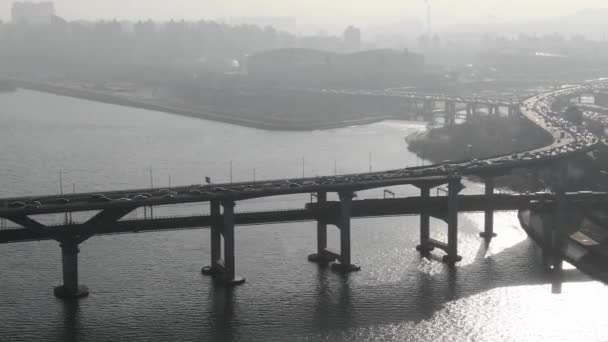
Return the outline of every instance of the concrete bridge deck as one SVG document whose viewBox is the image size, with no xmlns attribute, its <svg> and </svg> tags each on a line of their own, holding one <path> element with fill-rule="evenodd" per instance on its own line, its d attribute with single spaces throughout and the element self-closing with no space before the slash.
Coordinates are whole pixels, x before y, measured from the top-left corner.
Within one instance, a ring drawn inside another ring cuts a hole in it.
<svg viewBox="0 0 608 342">
<path fill-rule="evenodd" d="M 523 102 L 519 109 L 524 116 L 552 136 L 552 144 L 530 151 L 495 157 L 480 161 L 475 160 L 361 174 L 210 185 L 196 185 L 166 189 L 138 189 L 55 196 L 24 197 L 0 199 L 0 216 L 22 226 L 18 229 L 5 229 L 0 232 L 0 241 L 4 243 L 36 239 L 54 239 L 61 242 L 64 284 L 54 289 L 58 297 L 79 297 L 88 294 L 88 289 L 78 284 L 77 257 L 79 244 L 97 234 L 120 233 L 132 231 L 174 229 L 209 226 L 211 233 L 211 264 L 203 269 L 203 273 L 215 275 L 225 285 L 237 285 L 245 280 L 235 274 L 234 226 L 238 224 L 248 224 L 315 220 L 317 224 L 317 252 L 309 256 L 309 261 L 320 262 L 338 261 L 331 267 L 344 273 L 360 269 L 351 262 L 350 233 L 350 218 L 416 214 L 420 214 L 420 253 L 427 253 L 436 248 L 446 251 L 445 262 L 458 262 L 461 258 L 457 255 L 458 213 L 464 211 L 483 211 L 485 215 L 484 238 L 493 238 L 493 211 L 521 209 L 539 200 L 549 203 L 558 215 L 564 215 L 565 205 L 606 206 L 605 194 L 580 193 L 568 195 L 561 190 L 567 171 L 561 161 L 605 146 L 603 141 L 591 133 L 564 120 L 550 109 L 556 98 L 597 90 L 608 86 L 607 80 L 564 88 L 530 97 Z M 537 165 L 551 165 L 558 181 L 558 192 L 554 195 L 494 195 L 494 177 L 510 169 Z M 236 201 L 255 198 L 301 193 L 316 193 L 318 202 L 303 209 L 280 212 L 235 213 Z M 209 201 L 211 215 L 143 220 L 122 220 L 126 215 L 139 207 Z M 420 197 L 382 200 L 353 200 L 356 191 L 407 184 L 420 188 Z M 64 226 L 45 226 L 29 215 L 65 212 L 99 210 L 97 214 L 84 223 Z M 462 175 L 479 175 L 485 180 L 485 194 L 476 196 L 460 196 Z M 431 216 L 439 217 L 447 223 L 447 242 L 442 242 L 429 238 L 429 220 Z M 340 253 L 327 251 L 327 224 L 335 225 L 340 231 Z M 447 183 L 447 196 L 430 197 L 430 189 Z M 468 103 L 466 98 L 449 98 L 452 113 L 456 103 Z M 327 202 L 327 192 L 337 192 L 340 202 Z M 448 97 L 421 95 L 427 101 L 439 100 L 448 101 Z M 394 96 L 407 98 L 411 95 L 387 92 L 376 96 Z"/>
<path fill-rule="evenodd" d="M 0 199 L 0 217 L 69 211 L 110 208 L 129 207 L 131 203 L 123 203 L 137 200 L 137 205 L 154 205 L 186 203 L 216 199 L 226 199 L 237 200 L 300 193 L 322 192 L 356 191 L 402 184 L 433 183 L 434 179 L 454 175 L 490 175 L 508 171 L 509 169 L 528 167 L 555 161 L 604 147 L 603 142 L 592 134 L 559 118 L 559 115 L 550 111 L 551 103 L 556 97 L 579 93 L 607 86 L 603 83 L 568 88 L 545 94 L 541 94 L 525 100 L 521 106 L 522 113 L 531 121 L 545 130 L 553 137 L 553 144 L 530 151 L 485 159 L 453 163 L 443 163 L 420 167 L 391 170 L 369 173 L 296 179 L 289 179 L 210 185 L 195 185 L 158 190 L 146 189 L 138 189 L 55 196 L 34 196 Z"/>
<path fill-rule="evenodd" d="M 0 230 L 0 244 L 25 241 L 57 239 L 68 234 L 92 234 L 96 235 L 186 229 L 209 228 L 213 222 L 212 215 L 192 215 L 188 216 L 161 217 L 137 219 L 120 219 L 110 225 L 93 226 L 84 222 L 78 223 L 51 225 L 46 227 L 44 232 L 36 232 L 24 227 L 7 227 Z M 418 215 L 426 213 L 433 217 L 444 219 L 448 210 L 448 201 L 446 196 L 424 198 L 418 197 L 352 200 L 351 219 L 389 216 Z M 273 224 L 322 220 L 332 224 L 338 221 L 340 201 L 329 201 L 322 203 L 310 203 L 301 209 L 235 213 L 235 225 Z M 529 209 L 532 201 L 540 201 L 550 203 L 555 201 L 555 195 L 550 193 L 533 193 L 529 194 L 495 194 L 489 197 L 485 195 L 458 195 L 458 212 L 511 211 Z M 567 202 L 574 206 L 582 206 L 587 209 L 604 208 L 608 205 L 608 193 L 596 192 L 565 193 Z"/>
</svg>

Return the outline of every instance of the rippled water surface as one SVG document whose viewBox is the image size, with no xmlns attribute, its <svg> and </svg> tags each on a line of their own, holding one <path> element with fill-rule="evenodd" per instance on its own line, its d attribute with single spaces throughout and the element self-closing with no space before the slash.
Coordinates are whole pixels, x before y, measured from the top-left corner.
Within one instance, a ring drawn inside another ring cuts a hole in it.
<svg viewBox="0 0 608 342">
<path fill-rule="evenodd" d="M 80 280 L 92 290 L 90 296 L 77 302 L 64 302 L 53 297 L 51 289 L 61 281 L 59 243 L 47 241 L 0 245 L 0 341 L 232 341 L 608 341 L 608 323 L 605 317 L 608 288 L 570 268 L 560 285 L 541 271 L 539 251 L 519 227 L 515 212 L 496 213 L 496 230 L 499 235 L 488 248 L 478 237 L 483 217 L 477 214 L 460 215 L 459 251 L 464 260 L 453 268 L 440 263 L 440 253 L 429 259 L 421 258 L 414 249 L 418 238 L 418 217 L 398 217 L 352 220 L 353 260 L 362 266 L 362 271 L 344 276 L 305 261 L 315 246 L 315 224 L 306 223 L 237 227 L 237 272 L 247 278 L 246 284 L 232 289 L 216 288 L 199 270 L 209 262 L 209 231 L 195 230 L 93 237 L 80 246 Z M 163 186 L 201 183 L 206 175 L 216 182 L 229 181 L 231 160 L 234 180 L 266 179 L 367 171 L 371 162 L 374 170 L 416 165 L 421 162 L 407 151 L 403 137 L 425 127 L 416 123 L 390 122 L 325 131 L 305 132 L 271 132 L 27 91 L 0 95 L 0 196 L 58 193 L 60 169 L 65 192 L 142 187 Z M 307 195 L 239 202 L 236 210 L 303 207 Z M 207 211 L 205 204 L 157 209 L 157 215 Z M 432 236 L 445 240 L 445 224 L 432 220 Z M 382 189 L 361 193 L 361 197 L 382 197 Z M 399 195 L 416 193 L 414 189 L 403 187 L 393 189 Z M 330 245 L 337 246 L 338 234 L 331 228 Z M 480 192 L 480 187 L 469 183 L 466 192 Z M 561 294 L 553 294 L 551 289 L 561 287 Z"/>
</svg>

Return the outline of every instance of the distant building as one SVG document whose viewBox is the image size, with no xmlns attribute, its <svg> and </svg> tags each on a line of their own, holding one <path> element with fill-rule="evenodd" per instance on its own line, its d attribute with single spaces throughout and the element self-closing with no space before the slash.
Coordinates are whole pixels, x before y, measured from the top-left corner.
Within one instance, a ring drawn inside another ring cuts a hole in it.
<svg viewBox="0 0 608 342">
<path fill-rule="evenodd" d="M 39 25 L 50 25 L 55 15 L 54 3 L 50 2 L 41 2 L 37 3 L 29 2 L 16 2 L 12 4 L 11 17 L 12 22 L 16 24 Z"/>
<path fill-rule="evenodd" d="M 564 71 L 577 66 L 577 61 L 567 56 L 548 53 L 525 51 L 519 52 L 487 51 L 479 54 L 478 58 L 481 65 L 494 68 L 501 72 L 519 72 L 523 73 L 550 72 Z"/>
<path fill-rule="evenodd" d="M 371 50 L 347 54 L 341 54 L 318 50 L 293 48 L 275 50 L 263 52 L 250 56 L 247 65 L 249 75 L 255 80 L 277 84 L 286 84 L 304 86 L 334 86 L 369 87 L 399 85 L 416 80 L 421 76 L 424 68 L 424 56 L 407 51 L 391 50 Z"/>
<path fill-rule="evenodd" d="M 596 105 L 608 107 L 608 92 L 606 91 L 599 91 L 594 94 L 595 98 L 595 103 Z"/>
<path fill-rule="evenodd" d="M 361 30 L 353 26 L 348 26 L 345 30 L 343 36 L 345 48 L 350 51 L 358 51 L 361 49 L 362 37 Z"/>
</svg>

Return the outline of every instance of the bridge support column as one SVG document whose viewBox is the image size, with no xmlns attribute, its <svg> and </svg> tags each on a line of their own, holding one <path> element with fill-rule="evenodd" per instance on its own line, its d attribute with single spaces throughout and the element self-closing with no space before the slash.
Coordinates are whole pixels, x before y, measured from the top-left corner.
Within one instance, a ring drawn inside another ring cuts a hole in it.
<svg viewBox="0 0 608 342">
<path fill-rule="evenodd" d="M 433 250 L 434 247 L 430 240 L 430 215 L 423 211 L 420 215 L 420 244 L 416 248 L 420 253 L 425 254 Z M 430 187 L 426 186 L 420 187 L 421 193 L 422 200 L 430 198 Z"/>
<path fill-rule="evenodd" d="M 481 234 L 479 235 L 487 240 L 491 240 L 493 237 L 497 237 L 493 230 L 494 215 L 494 211 L 491 209 L 486 209 L 484 213 L 484 232 L 479 233 Z M 490 176 L 490 177 L 485 178 L 485 191 L 486 203 L 491 203 L 491 198 L 494 193 L 495 183 L 494 178 Z"/>
<path fill-rule="evenodd" d="M 553 270 L 558 277 L 562 268 L 563 260 L 561 256 L 566 237 L 564 236 L 566 231 L 565 224 L 567 224 L 567 210 L 568 204 L 565 194 L 565 190 L 568 174 L 567 165 L 562 163 L 558 163 L 554 166 L 555 198 L 555 202 L 552 211 L 543 210 L 547 213 L 543 215 L 543 264 L 546 270 Z"/>
<path fill-rule="evenodd" d="M 312 262 L 324 263 L 328 263 L 337 259 L 335 256 L 327 251 L 327 223 L 321 218 L 317 218 L 317 252 L 308 256 L 308 260 Z M 327 202 L 327 194 L 324 192 L 319 192 L 317 195 L 317 202 L 320 204 Z"/>
<path fill-rule="evenodd" d="M 564 194 L 556 193 L 556 200 L 552 211 L 545 209 L 548 203 L 543 203 L 543 207 L 538 209 L 542 212 L 542 258 L 543 268 L 547 271 L 554 271 L 557 277 L 562 269 L 563 260 L 561 256 L 561 252 L 563 248 L 564 240 L 563 232 L 564 232 L 565 213 L 567 209 L 567 205 Z"/>
<path fill-rule="evenodd" d="M 218 256 L 219 244 L 217 235 L 212 235 L 212 259 L 216 262 L 209 267 L 202 268 L 203 274 L 210 275 L 214 275 L 217 280 L 224 286 L 232 286 L 239 285 L 245 282 L 245 278 L 235 275 L 235 248 L 234 237 L 235 217 L 234 212 L 235 202 L 231 200 L 225 200 L 221 202 L 223 210 L 221 229 L 221 235 L 223 236 L 224 244 L 223 252 L 224 256 L 223 261 L 219 260 Z M 219 213 L 219 205 L 211 203 L 212 215 Z M 219 222 L 215 222 L 219 227 Z"/>
<path fill-rule="evenodd" d="M 223 226 L 224 248 L 224 271 L 222 275 L 222 281 L 224 285 L 229 286 L 239 285 L 245 282 L 245 278 L 235 275 L 235 250 L 234 233 L 235 221 L 234 212 L 235 202 L 230 200 L 221 201 L 224 209 L 223 216 Z"/>
<path fill-rule="evenodd" d="M 424 114 L 432 114 L 435 107 L 435 102 L 431 100 L 424 100 L 422 109 Z"/>
<path fill-rule="evenodd" d="M 61 241 L 62 261 L 63 284 L 54 288 L 54 293 L 56 297 L 69 299 L 70 298 L 79 298 L 87 296 L 89 292 L 87 287 L 78 283 L 78 256 L 79 250 L 77 241 L 71 238 L 68 238 Z"/>
<path fill-rule="evenodd" d="M 211 261 L 210 266 L 206 266 L 202 268 L 201 272 L 206 275 L 211 275 L 221 273 L 223 268 L 222 264 L 221 255 L 222 250 L 221 249 L 222 221 L 221 223 L 222 218 L 220 212 L 220 203 L 217 199 L 210 202 L 210 215 L 212 220 L 210 230 Z"/>
<path fill-rule="evenodd" d="M 543 212 L 542 219 L 542 243 L 543 241 L 542 250 L 542 261 L 544 269 L 548 271 L 552 269 L 553 251 L 554 242 L 553 237 L 553 227 L 555 219 L 554 215 L 548 215 Z"/>
<path fill-rule="evenodd" d="M 457 179 L 451 179 L 448 184 L 448 211 L 447 215 L 448 235 L 447 255 L 443 257 L 444 262 L 454 263 L 462 260 L 462 257 L 458 255 L 458 249 L 457 251 L 458 241 L 458 194 L 462 189 L 462 185 L 459 178 Z"/>
<path fill-rule="evenodd" d="M 552 249 L 553 258 L 552 262 L 554 271 L 559 272 L 562 270 L 563 264 L 563 260 L 561 256 L 565 240 L 564 231 L 565 233 L 566 214 L 568 208 L 567 201 L 564 190 L 563 188 L 556 190 L 556 203 L 554 218 L 554 227 Z"/>
<path fill-rule="evenodd" d="M 445 101 L 445 105 L 446 125 L 453 125 L 455 124 L 456 110 L 456 106 L 454 102 L 450 101 Z"/>
<path fill-rule="evenodd" d="M 332 264 L 332 269 L 337 271 L 346 272 L 360 271 L 360 266 L 351 263 L 351 243 L 350 224 L 351 216 L 352 198 L 354 197 L 354 193 L 350 192 L 339 192 L 340 202 L 340 211 L 338 221 L 338 227 L 340 230 L 340 255 L 338 259 L 339 263 Z"/>
</svg>

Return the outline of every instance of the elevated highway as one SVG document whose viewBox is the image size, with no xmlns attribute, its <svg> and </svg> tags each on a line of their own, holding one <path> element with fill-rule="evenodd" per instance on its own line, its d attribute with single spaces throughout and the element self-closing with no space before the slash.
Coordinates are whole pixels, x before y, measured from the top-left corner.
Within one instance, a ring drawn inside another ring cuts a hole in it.
<svg viewBox="0 0 608 342">
<path fill-rule="evenodd" d="M 523 101 L 518 108 L 522 115 L 552 136 L 552 144 L 529 151 L 485 159 L 359 174 L 224 184 L 193 185 L 166 189 L 133 189 L 64 195 L 19 197 L 0 199 L 0 216 L 17 224 L 22 228 L 0 230 L 0 241 L 4 243 L 36 239 L 55 239 L 61 243 L 63 259 L 64 284 L 56 289 L 56 296 L 77 298 L 89 292 L 78 284 L 77 269 L 78 245 L 97 234 L 160 229 L 172 229 L 211 226 L 211 265 L 202 271 L 207 274 L 215 274 L 226 285 L 243 283 L 243 279 L 236 276 L 234 266 L 234 228 L 236 224 L 246 224 L 317 220 L 317 252 L 309 257 L 310 261 L 321 262 L 337 261 L 334 268 L 341 271 L 355 271 L 359 268 L 351 262 L 350 237 L 350 219 L 354 217 L 419 214 L 421 218 L 419 250 L 425 254 L 438 247 L 446 252 L 444 260 L 454 262 L 461 260 L 457 253 L 458 211 L 482 211 L 486 214 L 483 237 L 490 239 L 493 235 L 493 211 L 504 209 L 520 209 L 530 204 L 532 197 L 502 196 L 494 194 L 494 176 L 509 169 L 551 164 L 558 178 L 563 180 L 565 170 L 559 162 L 573 156 L 589 152 L 604 146 L 602 140 L 580 127 L 574 126 L 551 110 L 553 102 L 558 98 L 597 90 L 608 86 L 607 81 L 597 81 L 538 94 Z M 235 202 L 256 198 L 315 192 L 318 203 L 305 209 L 285 212 L 235 213 Z M 133 221 L 123 219 L 127 214 L 140 207 L 207 202 L 210 206 L 210 215 Z M 404 199 L 374 201 L 370 200 L 360 201 L 353 200 L 357 191 L 406 184 L 420 188 L 420 197 Z M 99 211 L 85 223 L 59 226 L 45 226 L 31 215 L 74 212 L 92 210 Z M 478 175 L 485 179 L 485 194 L 478 197 L 459 196 L 462 189 L 461 176 Z M 429 220 L 432 215 L 446 221 L 448 228 L 448 241 L 444 243 L 431 239 L 429 235 Z M 335 225 L 340 231 L 340 253 L 327 251 L 327 224 Z M 438 95 L 418 95 L 420 99 L 465 103 L 482 100 Z M 411 97 L 415 95 L 391 91 L 364 94 L 371 96 Z M 430 197 L 430 189 L 447 184 L 447 196 Z M 327 202 L 327 194 L 333 192 L 339 194 L 340 202 Z M 558 191 L 553 200 L 564 204 L 568 197 Z M 504 102 L 487 100 L 487 105 L 500 105 Z M 593 200 L 587 198 L 582 202 L 597 203 L 595 196 Z"/>
<path fill-rule="evenodd" d="M 547 131 L 553 138 L 553 143 L 534 150 L 486 159 L 452 163 L 443 163 L 426 166 L 366 173 L 308 178 L 270 180 L 224 184 L 182 186 L 169 189 L 137 189 L 49 196 L 31 196 L 0 199 L 0 217 L 96 209 L 122 207 L 201 202 L 212 200 L 240 200 L 297 193 L 355 191 L 377 188 L 395 185 L 417 183 L 416 179 L 433 182 L 433 177 L 443 177 L 451 175 L 476 175 L 541 164 L 594 150 L 602 145 L 601 139 L 581 128 L 571 124 L 550 110 L 552 101 L 557 97 L 586 92 L 592 89 L 600 89 L 608 86 L 605 82 L 593 83 L 582 86 L 575 86 L 537 95 L 523 101 L 520 107 L 522 114 L 532 122 Z"/>
<path fill-rule="evenodd" d="M 113 225 L 90 225 L 85 222 L 75 222 L 48 226 L 45 232 L 41 233 L 17 227 L 8 227 L 0 230 L 0 244 L 23 241 L 57 240 L 66 235 L 98 235 L 201 228 L 209 228 L 213 223 L 213 217 L 209 215 L 155 217 L 117 220 Z M 448 201 L 446 196 L 424 198 L 416 197 L 352 200 L 351 219 L 362 218 L 427 214 L 445 221 Z M 299 209 L 236 213 L 234 217 L 237 226 L 313 221 L 321 219 L 334 225 L 339 218 L 340 201 L 329 201 L 324 203 L 308 203 L 305 208 Z M 510 211 L 528 209 L 532 201 L 544 202 L 549 205 L 555 202 L 555 196 L 550 193 L 531 193 L 527 194 L 493 194 L 490 199 L 484 195 L 460 195 L 458 199 L 458 212 Z M 598 192 L 565 193 L 566 200 L 573 206 L 580 206 L 586 209 L 600 209 L 608 206 L 608 193 Z"/>
</svg>

